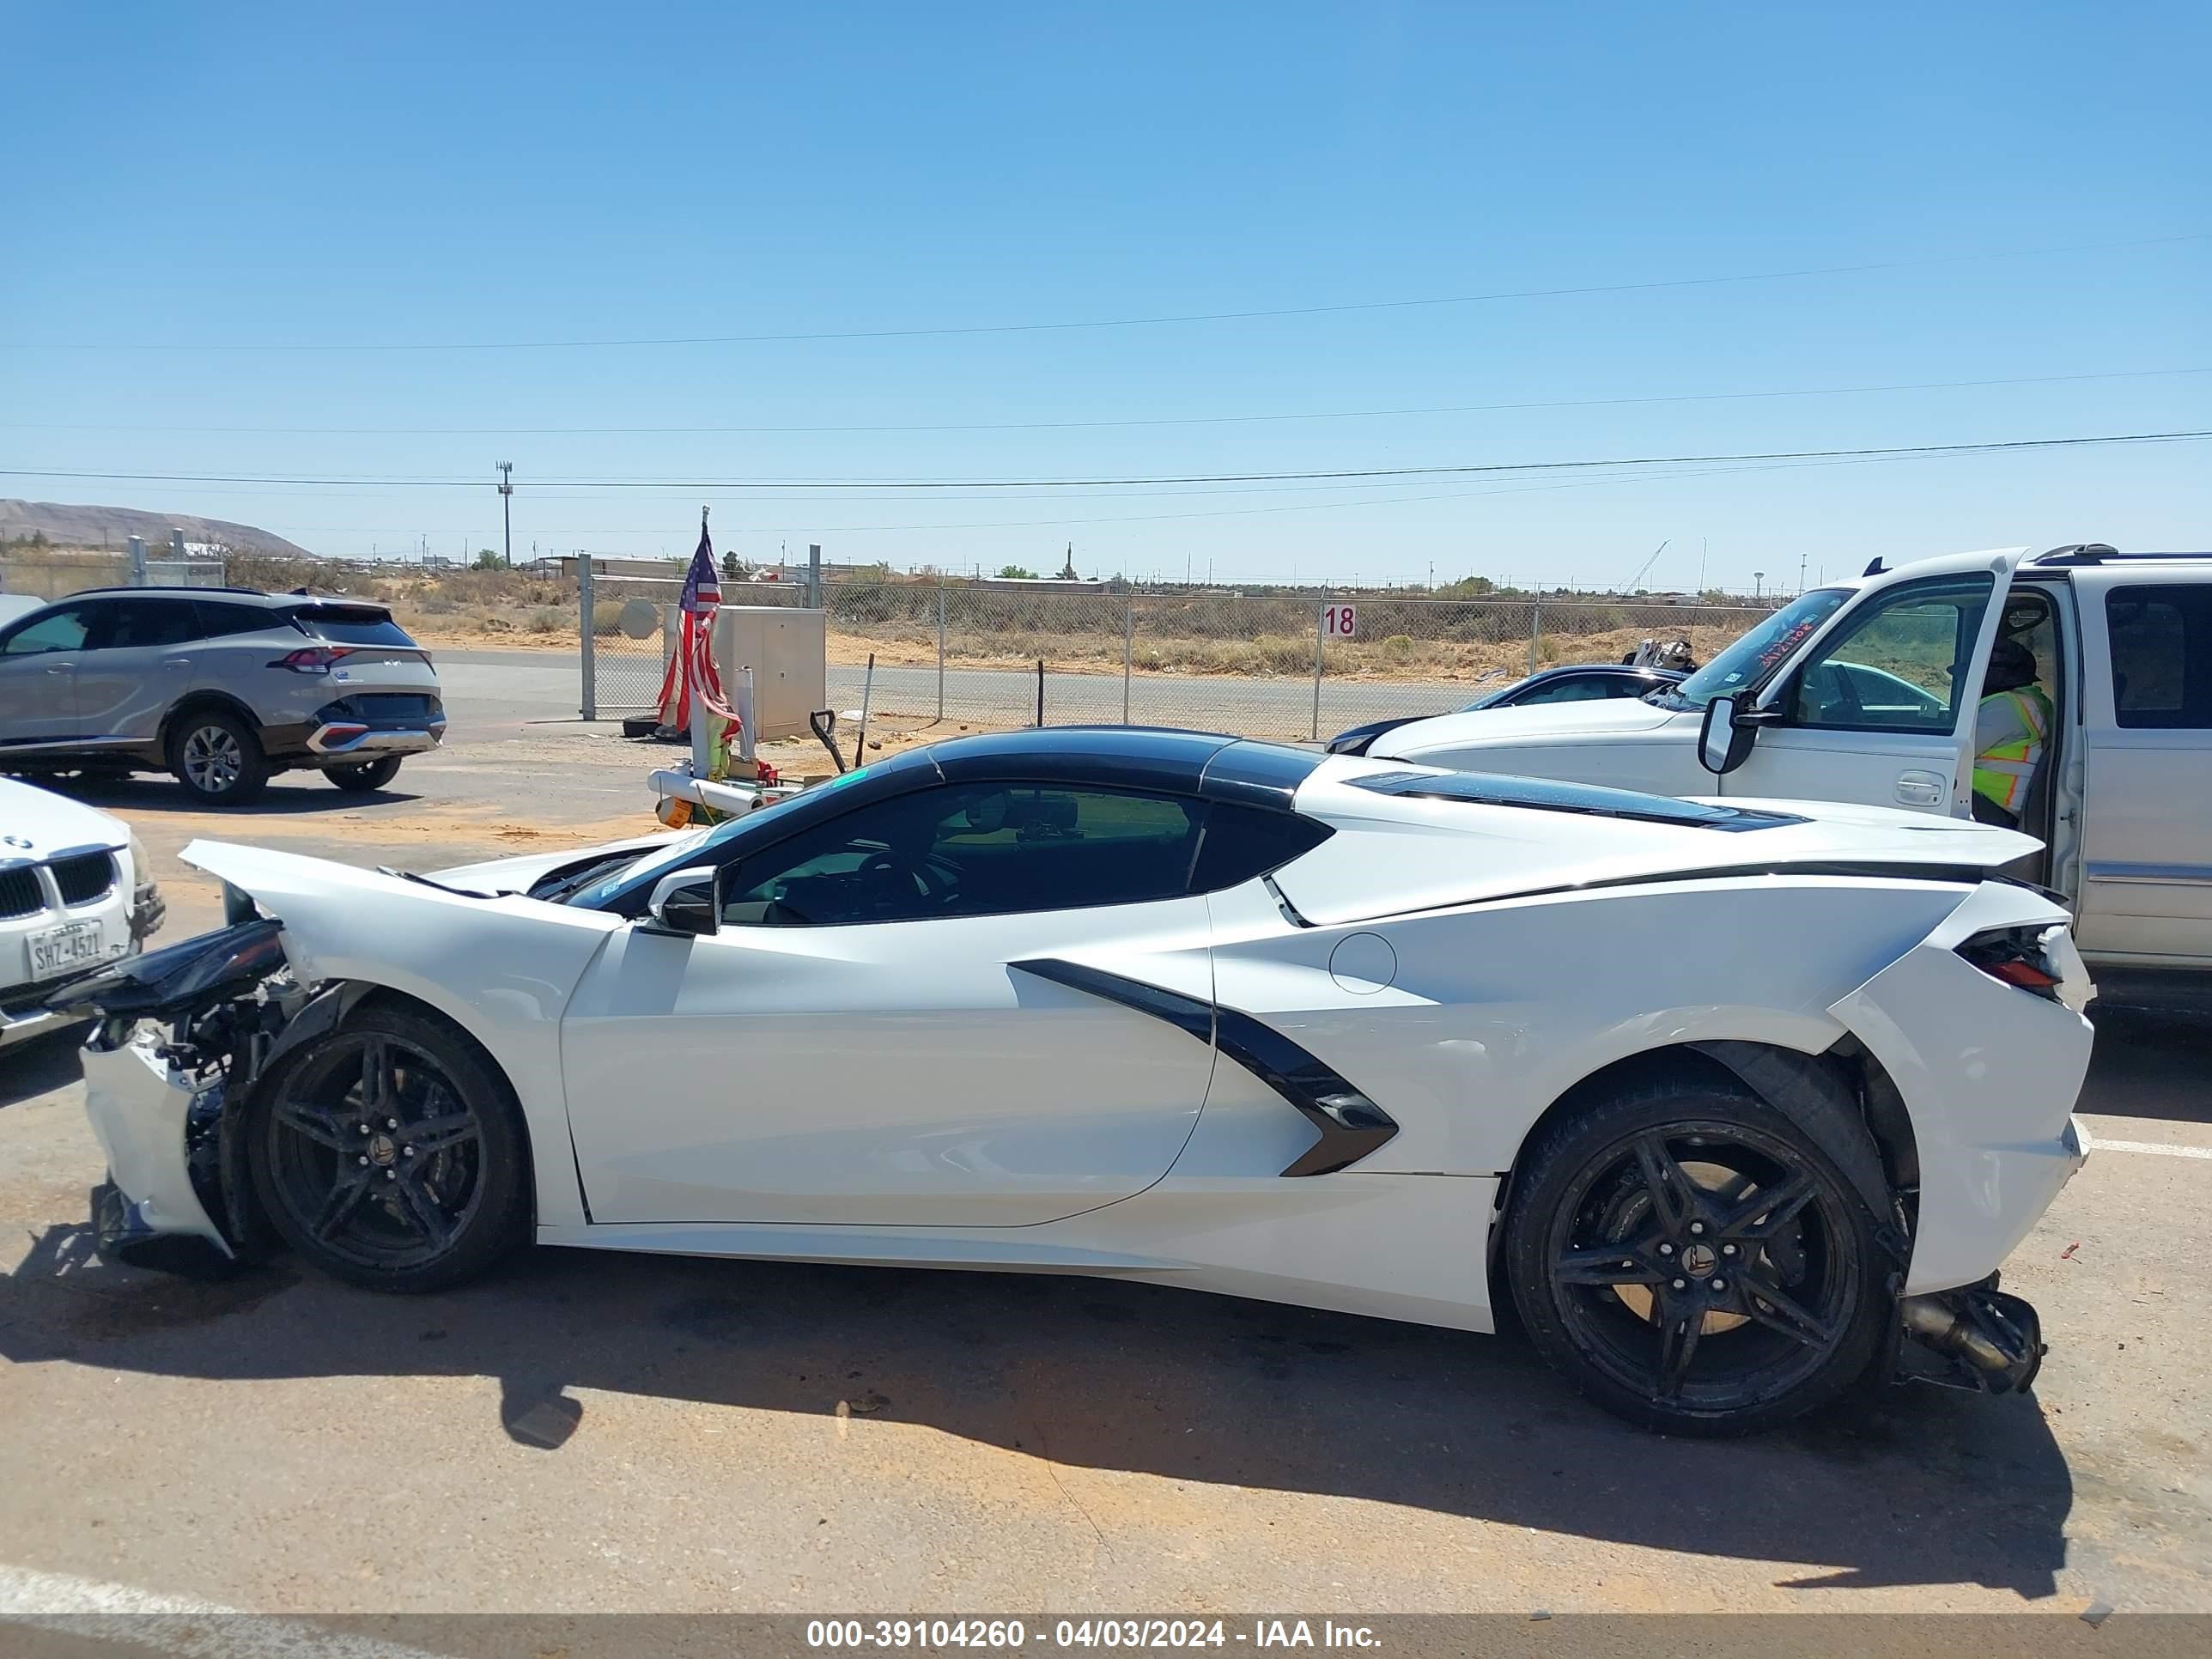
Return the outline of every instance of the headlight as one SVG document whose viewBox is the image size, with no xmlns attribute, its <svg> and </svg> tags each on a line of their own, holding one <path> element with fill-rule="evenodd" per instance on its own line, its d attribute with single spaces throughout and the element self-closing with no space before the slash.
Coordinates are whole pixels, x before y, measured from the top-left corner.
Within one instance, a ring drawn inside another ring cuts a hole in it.
<svg viewBox="0 0 2212 1659">
<path fill-rule="evenodd" d="M 132 888 L 129 918 L 131 940 L 140 945 L 160 928 L 166 918 L 166 906 L 152 878 L 150 855 L 137 832 L 131 832 L 127 848 L 132 866 Z"/>
</svg>

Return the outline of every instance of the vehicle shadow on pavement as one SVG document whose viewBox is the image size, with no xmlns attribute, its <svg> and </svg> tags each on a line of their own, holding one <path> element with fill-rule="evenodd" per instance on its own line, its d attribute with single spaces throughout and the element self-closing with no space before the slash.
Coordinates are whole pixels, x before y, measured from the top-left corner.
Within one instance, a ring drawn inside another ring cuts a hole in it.
<svg viewBox="0 0 2212 1659">
<path fill-rule="evenodd" d="M 411 803 L 422 798 L 401 787 L 356 793 L 337 789 L 312 772 L 300 771 L 272 777 L 264 793 L 249 803 L 218 807 L 194 799 L 173 780 L 152 776 L 121 777 L 75 777 L 45 781 L 43 787 L 104 811 L 125 814 L 170 813 L 210 814 L 246 821 L 260 817 L 358 810 L 365 806 L 386 806 Z"/>
<path fill-rule="evenodd" d="M 44 1033 L 0 1053 L 0 1109 L 70 1085 L 82 1078 L 82 1063 L 78 1046 L 82 1036 L 82 1027 Z"/>
<path fill-rule="evenodd" d="M 2075 1109 L 2076 1112 L 2212 1123 L 2212 1093 L 2203 1082 L 2212 1071 L 2212 1025 L 2197 1013 L 2092 1003 L 2090 1015 L 2096 1034 L 2089 1072 Z"/>
<path fill-rule="evenodd" d="M 495 1376 L 502 1388 L 498 1432 L 550 1455 L 595 1431 L 584 1389 L 761 1411 L 914 1424 L 1055 1463 L 1206 1483 L 1351 1497 L 1621 1544 L 1780 1564 L 1778 1582 L 1796 1588 L 1972 1583 L 2045 1598 L 2064 1559 L 2074 1480 L 2036 1401 L 1902 1389 L 1762 1439 L 1722 1443 L 1657 1438 L 1627 1428 L 1569 1395 L 1516 1334 L 1493 1339 L 1116 1281 L 531 1251 L 488 1282 L 433 1298 L 381 1297 L 302 1274 L 289 1261 L 198 1281 L 97 1263 L 82 1225 L 50 1227 L 0 1289 L 0 1358 L 200 1380 Z"/>
</svg>

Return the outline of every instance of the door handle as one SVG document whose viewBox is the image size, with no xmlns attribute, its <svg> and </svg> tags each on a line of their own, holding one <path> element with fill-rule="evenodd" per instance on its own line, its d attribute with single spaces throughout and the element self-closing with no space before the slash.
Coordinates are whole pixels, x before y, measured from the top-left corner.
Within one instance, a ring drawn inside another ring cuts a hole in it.
<svg viewBox="0 0 2212 1659">
<path fill-rule="evenodd" d="M 164 669 L 179 668 L 189 668 L 191 665 L 191 659 L 186 656 L 173 656 L 160 659 L 160 665 Z"/>
<path fill-rule="evenodd" d="M 1901 804 L 1911 805 L 1939 805 L 1944 799 L 1945 787 L 1943 781 L 1935 775 L 1925 773 L 1908 773 L 1899 775 L 1896 784 L 1893 798 Z"/>
</svg>

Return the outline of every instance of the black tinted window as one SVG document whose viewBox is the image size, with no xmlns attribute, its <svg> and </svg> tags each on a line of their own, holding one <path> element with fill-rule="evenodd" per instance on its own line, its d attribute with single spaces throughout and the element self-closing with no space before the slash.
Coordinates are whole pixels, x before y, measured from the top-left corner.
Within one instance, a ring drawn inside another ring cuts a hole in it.
<svg viewBox="0 0 2212 1659">
<path fill-rule="evenodd" d="M 95 605 L 87 647 L 92 650 L 106 650 L 155 647 L 183 644 L 198 636 L 197 617 L 191 600 L 150 598 L 105 600 Z"/>
<path fill-rule="evenodd" d="M 739 860 L 725 889 L 723 920 L 735 925 L 827 926 L 1048 911 L 1165 899 L 1185 893 L 1206 807 L 1194 799 L 1051 785 L 977 783 L 935 787 L 871 804 Z"/>
<path fill-rule="evenodd" d="M 1613 676 L 1569 676 L 1553 680 L 1509 700 L 1516 706 L 1576 701 L 1604 699 L 1617 695 L 1633 695 L 1634 684 Z M 1616 687 L 1624 688 L 1616 693 Z"/>
<path fill-rule="evenodd" d="M 2212 585 L 2117 586 L 2106 594 L 2106 606 L 2117 722 L 2123 728 L 2212 728 Z"/>
<path fill-rule="evenodd" d="M 285 628 L 285 618 L 268 608 L 228 601 L 200 599 L 194 602 L 202 638 L 216 638 Z"/>
<path fill-rule="evenodd" d="M 288 613 L 291 619 L 315 636 L 337 644 L 414 646 L 416 642 L 380 607 L 355 605 L 319 605 L 295 608 Z"/>
<path fill-rule="evenodd" d="M 1297 814 L 1217 803 L 1209 808 L 1190 884 L 1191 891 L 1204 893 L 1219 890 L 1255 878 L 1283 866 L 1328 837 L 1334 832 L 1324 824 Z"/>
</svg>

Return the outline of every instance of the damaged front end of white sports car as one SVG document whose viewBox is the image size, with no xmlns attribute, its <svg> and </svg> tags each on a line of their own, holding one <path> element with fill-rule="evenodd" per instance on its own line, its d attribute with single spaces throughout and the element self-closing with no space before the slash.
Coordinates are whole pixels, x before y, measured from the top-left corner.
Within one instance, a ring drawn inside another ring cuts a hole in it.
<svg viewBox="0 0 2212 1659">
<path fill-rule="evenodd" d="M 251 1206 L 238 1107 L 279 1047 L 298 1042 L 312 1030 L 297 1018 L 312 997 L 289 974 L 277 922 L 248 914 L 223 929 L 78 976 L 52 992 L 47 1005 L 58 1013 L 96 1021 L 82 1052 L 88 1114 L 107 1159 L 108 1181 L 98 1190 L 94 1219 L 102 1255 L 143 1265 L 177 1266 L 209 1253 L 230 1260 L 258 1253 L 266 1243 Z"/>
</svg>

